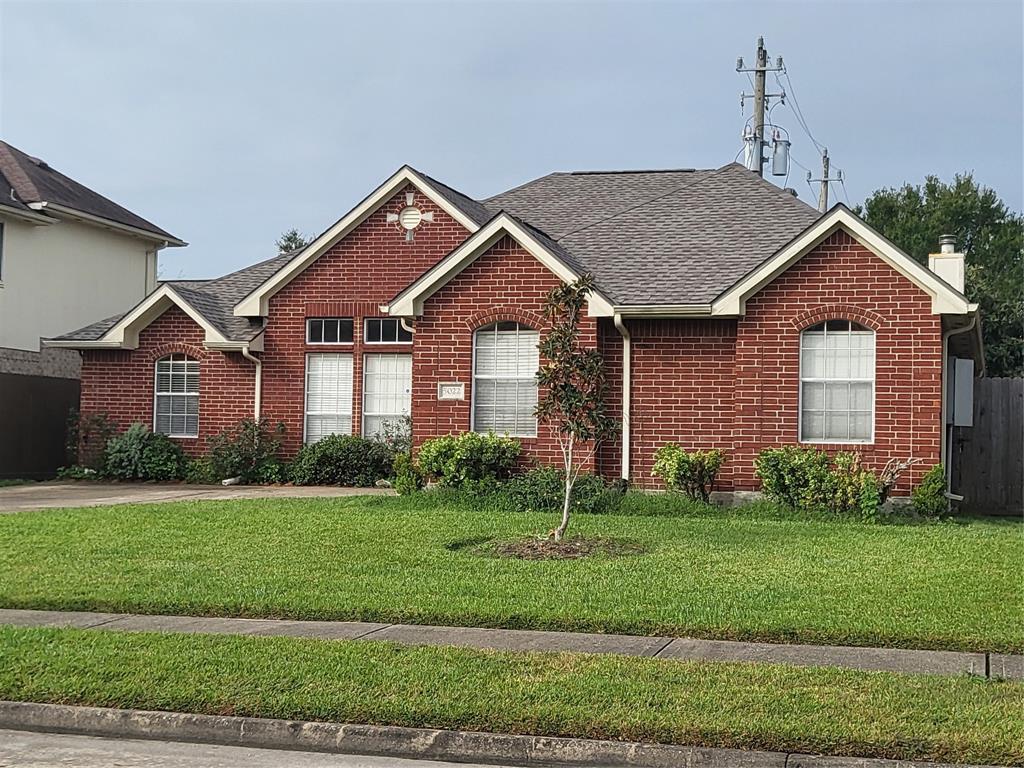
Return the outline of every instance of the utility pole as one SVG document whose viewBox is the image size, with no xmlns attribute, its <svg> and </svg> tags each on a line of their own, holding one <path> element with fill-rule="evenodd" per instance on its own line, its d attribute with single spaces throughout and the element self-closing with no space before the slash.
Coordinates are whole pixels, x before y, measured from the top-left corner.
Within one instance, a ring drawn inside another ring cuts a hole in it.
<svg viewBox="0 0 1024 768">
<path fill-rule="evenodd" d="M 830 161 L 827 148 L 822 148 L 822 177 L 819 179 L 812 178 L 812 174 L 808 171 L 807 178 L 808 183 L 817 182 L 820 184 L 819 193 L 819 211 L 824 212 L 828 209 L 829 187 L 829 183 L 833 182 L 842 181 L 842 171 L 839 170 L 836 177 L 830 177 Z"/>
<path fill-rule="evenodd" d="M 824 212 L 828 209 L 829 181 L 829 157 L 827 147 L 822 151 L 822 181 L 820 185 L 819 196 L 819 211 Z"/>
<path fill-rule="evenodd" d="M 741 108 L 746 98 L 753 98 L 754 118 L 753 145 L 754 157 L 754 171 L 762 177 L 765 162 L 764 151 L 765 106 L 770 98 L 778 98 L 785 104 L 785 93 L 773 94 L 766 93 L 766 76 L 767 72 L 783 71 L 784 67 L 781 55 L 777 60 L 774 67 L 768 67 L 768 53 L 764 45 L 763 37 L 759 37 L 757 42 L 756 63 L 753 68 L 744 68 L 742 57 L 737 60 L 736 72 L 753 72 L 754 93 L 751 97 L 741 92 Z"/>
</svg>

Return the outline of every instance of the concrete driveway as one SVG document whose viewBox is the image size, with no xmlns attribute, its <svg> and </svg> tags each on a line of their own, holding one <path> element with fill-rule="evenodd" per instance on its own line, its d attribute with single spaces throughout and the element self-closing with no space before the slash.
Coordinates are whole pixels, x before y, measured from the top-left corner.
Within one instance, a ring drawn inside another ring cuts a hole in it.
<svg viewBox="0 0 1024 768">
<path fill-rule="evenodd" d="M 395 493 L 389 489 L 306 486 L 218 486 L 176 484 L 65 482 L 45 482 L 0 488 L 0 514 L 49 508 L 103 506 L 121 504 L 153 503 L 177 501 L 309 497 L 335 497 L 357 495 L 385 495 Z"/>
</svg>

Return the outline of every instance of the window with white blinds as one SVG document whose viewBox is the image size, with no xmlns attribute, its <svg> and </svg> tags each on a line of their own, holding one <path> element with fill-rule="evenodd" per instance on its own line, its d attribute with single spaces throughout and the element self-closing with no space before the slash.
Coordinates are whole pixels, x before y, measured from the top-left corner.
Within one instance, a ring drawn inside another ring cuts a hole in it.
<svg viewBox="0 0 1024 768">
<path fill-rule="evenodd" d="M 874 417 L 875 335 L 873 331 L 847 320 L 831 320 L 808 328 L 801 333 L 800 383 L 800 439 L 805 442 L 861 443 L 873 440 Z"/>
<path fill-rule="evenodd" d="M 500 322 L 478 329 L 474 335 L 473 422 L 472 429 L 477 432 L 491 432 L 519 437 L 534 437 L 537 433 L 537 421 L 534 413 L 537 403 L 537 390 L 536 375 L 539 365 L 539 332 L 515 322 Z"/>
<path fill-rule="evenodd" d="M 182 354 L 173 354 L 156 361 L 155 370 L 154 399 L 154 432 L 174 437 L 187 438 L 199 437 L 199 361 Z"/>
<path fill-rule="evenodd" d="M 353 358 L 351 354 L 312 353 L 306 355 L 305 440 L 307 444 L 313 443 L 330 434 L 352 434 L 353 366 Z"/>
<path fill-rule="evenodd" d="M 385 424 L 401 422 L 411 411 L 412 356 L 407 354 L 366 354 L 363 358 L 363 423 L 362 434 L 366 437 L 374 437 L 382 434 Z"/>
</svg>

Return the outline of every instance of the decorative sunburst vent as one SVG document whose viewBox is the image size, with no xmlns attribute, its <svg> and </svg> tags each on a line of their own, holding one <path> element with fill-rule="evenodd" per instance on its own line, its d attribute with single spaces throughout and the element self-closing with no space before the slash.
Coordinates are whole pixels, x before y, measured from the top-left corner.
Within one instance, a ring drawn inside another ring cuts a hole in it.
<svg viewBox="0 0 1024 768">
<path fill-rule="evenodd" d="M 413 241 L 416 229 L 424 223 L 433 221 L 433 213 L 429 211 L 425 212 L 415 206 L 415 192 L 409 192 L 405 193 L 406 206 L 398 213 L 387 213 L 387 222 L 397 224 L 398 228 L 405 231 L 405 240 L 409 242 Z"/>
</svg>

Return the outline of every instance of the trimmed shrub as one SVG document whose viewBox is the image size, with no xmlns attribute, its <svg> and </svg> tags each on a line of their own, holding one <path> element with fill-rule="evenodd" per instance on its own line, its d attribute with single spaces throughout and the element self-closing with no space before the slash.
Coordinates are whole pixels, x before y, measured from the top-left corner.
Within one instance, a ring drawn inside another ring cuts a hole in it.
<svg viewBox="0 0 1024 768">
<path fill-rule="evenodd" d="M 661 478 L 669 490 L 681 492 L 692 499 L 707 502 L 717 476 L 725 457 L 724 452 L 717 449 L 707 450 L 687 451 L 678 445 L 671 443 L 663 446 L 656 452 L 654 465 L 651 474 Z"/>
<path fill-rule="evenodd" d="M 911 500 L 914 510 L 919 516 L 932 518 L 945 516 L 948 511 L 948 501 L 945 496 L 946 484 L 945 472 L 942 463 L 931 468 L 924 476 L 918 485 L 912 489 Z"/>
<path fill-rule="evenodd" d="M 278 455 L 285 426 L 280 421 L 272 427 L 267 419 L 258 420 L 244 419 L 236 425 L 208 438 L 210 473 L 215 481 L 229 478 L 240 477 L 243 483 L 277 483 L 284 479 L 284 468 Z"/>
<path fill-rule="evenodd" d="M 124 433 L 114 436 L 107 442 L 104 457 L 103 473 L 105 477 L 123 481 L 140 480 L 173 480 L 182 478 L 185 470 L 186 459 L 182 448 L 165 435 L 153 433 L 143 424 L 137 423 L 130 426 Z"/>
<path fill-rule="evenodd" d="M 426 441 L 419 449 L 417 459 L 421 470 L 443 486 L 460 487 L 467 483 L 497 481 L 510 477 L 521 452 L 521 444 L 516 440 L 495 435 L 468 432 L 457 436 L 445 436 Z"/>
<path fill-rule="evenodd" d="M 502 486 L 499 492 L 508 502 L 507 506 L 518 511 L 561 511 L 564 497 L 564 470 L 552 467 L 540 467 L 512 478 Z M 574 485 L 571 500 L 571 512 L 608 513 L 617 508 L 623 496 L 621 491 L 608 487 L 600 477 L 592 474 L 581 474 Z"/>
<path fill-rule="evenodd" d="M 388 447 L 379 441 L 352 435 L 329 435 L 315 443 L 302 447 L 290 468 L 291 479 L 298 485 L 333 485 L 371 487 L 379 480 L 388 478 L 392 473 L 393 453 Z"/>
<path fill-rule="evenodd" d="M 391 485 L 399 495 L 407 495 L 417 492 L 423 488 L 424 483 L 422 474 L 409 453 L 400 452 L 395 454 L 392 467 L 393 480 Z"/>
<path fill-rule="evenodd" d="M 832 458 L 825 452 L 817 449 L 788 446 L 777 449 L 767 449 L 761 452 L 755 463 L 765 495 L 770 499 L 798 509 L 811 510 L 818 509 L 841 515 L 855 515 L 867 522 L 878 520 L 884 488 L 878 476 L 862 464 L 860 454 L 853 452 L 839 452 Z"/>
<path fill-rule="evenodd" d="M 811 508 L 825 506 L 829 495 L 830 477 L 830 459 L 826 453 L 812 448 L 803 448 L 795 446 L 785 446 L 780 448 L 762 450 L 755 461 L 756 474 L 760 477 L 764 494 L 770 499 L 790 506 Z"/>
<path fill-rule="evenodd" d="M 214 484 L 225 478 L 218 476 L 213 467 L 208 456 L 202 456 L 195 458 L 187 459 L 183 477 L 186 483 L 193 484 Z"/>
</svg>

